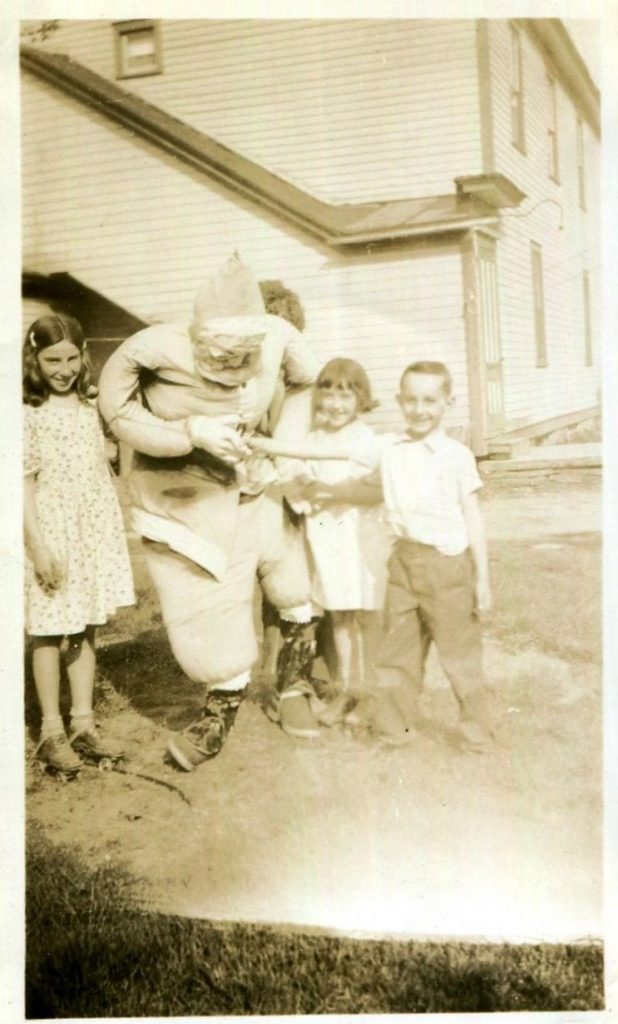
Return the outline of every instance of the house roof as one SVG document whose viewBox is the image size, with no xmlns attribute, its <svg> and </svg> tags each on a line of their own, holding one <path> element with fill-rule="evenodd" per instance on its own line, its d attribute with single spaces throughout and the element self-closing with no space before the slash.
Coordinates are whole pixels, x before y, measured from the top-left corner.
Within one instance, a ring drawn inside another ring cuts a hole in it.
<svg viewBox="0 0 618 1024">
<path fill-rule="evenodd" d="M 22 296 L 46 301 L 53 310 L 75 316 L 80 322 L 88 337 L 124 337 L 146 326 L 146 322 L 68 273 L 64 272 L 43 272 L 40 266 L 35 270 L 26 267 L 22 274 Z"/>
<path fill-rule="evenodd" d="M 332 204 L 319 199 L 142 98 L 127 91 L 67 56 L 24 45 L 21 52 L 22 67 L 207 175 L 246 197 L 286 218 L 326 243 L 337 247 L 354 244 L 387 241 L 459 230 L 482 225 L 495 226 L 498 222 L 498 205 L 517 205 L 523 196 L 517 189 L 501 188 L 501 202 L 494 202 L 495 188 L 468 190 L 458 187 L 452 194 L 370 203 Z"/>
<path fill-rule="evenodd" d="M 561 20 L 554 18 L 541 18 L 537 19 L 519 19 L 541 43 L 561 73 L 576 100 L 582 108 L 595 132 L 600 134 L 600 94 L 585 63 Z"/>
</svg>

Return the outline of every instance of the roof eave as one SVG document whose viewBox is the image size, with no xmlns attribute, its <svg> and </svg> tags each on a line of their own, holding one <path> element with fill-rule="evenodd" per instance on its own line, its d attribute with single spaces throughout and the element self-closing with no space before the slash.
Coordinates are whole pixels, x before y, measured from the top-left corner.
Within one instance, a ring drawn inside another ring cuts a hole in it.
<svg viewBox="0 0 618 1024">
<path fill-rule="evenodd" d="M 446 209 L 441 216 L 408 226 L 402 220 L 399 201 L 385 203 L 330 204 L 319 199 L 181 121 L 64 55 L 23 46 L 21 60 L 27 70 L 84 103 L 234 192 L 285 219 L 325 244 L 336 247 L 368 243 L 378 243 L 462 230 L 476 226 L 497 224 L 496 213 L 490 209 L 471 209 L 453 218 Z M 389 209 L 391 216 L 379 227 L 362 227 L 362 223 L 380 207 Z"/>
<path fill-rule="evenodd" d="M 600 94 L 585 63 L 561 20 L 554 18 L 543 18 L 539 19 L 520 19 L 545 48 L 560 71 L 580 105 L 596 134 L 600 136 L 601 124 L 601 107 Z"/>
<path fill-rule="evenodd" d="M 339 247 L 349 245 L 403 241 L 408 238 L 448 233 L 459 232 L 481 227 L 497 228 L 499 223 L 498 217 L 494 214 L 486 216 L 475 216 L 464 220 L 460 218 L 447 219 L 411 227 L 395 228 L 377 233 L 369 232 L 348 233 L 339 235 L 332 235 L 326 238 L 328 244 Z"/>
</svg>

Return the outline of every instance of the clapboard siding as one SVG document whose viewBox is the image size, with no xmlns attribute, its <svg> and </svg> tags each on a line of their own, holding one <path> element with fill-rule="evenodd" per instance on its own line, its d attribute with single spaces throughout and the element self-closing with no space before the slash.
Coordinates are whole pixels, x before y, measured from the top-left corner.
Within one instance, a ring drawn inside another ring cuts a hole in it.
<svg viewBox="0 0 618 1024">
<path fill-rule="evenodd" d="M 511 178 L 528 196 L 513 216 L 504 212 L 498 254 L 506 420 L 513 424 L 531 422 L 594 405 L 597 399 L 599 380 L 599 207 L 599 142 L 591 128 L 585 124 L 588 190 L 587 211 L 580 209 L 577 190 L 576 139 L 576 109 L 565 83 L 558 76 L 556 84 L 559 158 L 559 184 L 548 177 L 548 112 L 547 71 L 551 66 L 542 48 L 524 31 L 522 37 L 526 155 L 511 143 L 509 97 L 509 23 L 505 20 L 489 21 L 491 81 L 496 169 Z M 548 366 L 537 369 L 531 279 L 531 241 L 541 246 L 544 272 L 545 314 Z M 586 368 L 582 271 L 590 271 L 595 357 L 593 368 Z"/>
<path fill-rule="evenodd" d="M 119 84 L 318 196 L 342 203 L 452 193 L 454 177 L 481 171 L 480 126 L 475 26 L 474 20 L 356 20 L 222 21 L 203 19 L 161 21 L 164 74 L 126 80 Z M 106 77 L 115 78 L 112 22 L 65 22 L 41 46 L 68 54 Z"/>
<path fill-rule="evenodd" d="M 22 93 L 24 209 L 23 244 L 25 263 L 33 269 L 64 270 L 144 320 L 189 319 L 193 295 L 203 279 L 237 248 L 259 277 L 281 279 L 300 294 L 307 313 L 308 334 L 321 360 L 344 353 L 359 359 L 369 371 L 381 407 L 372 416 L 377 425 L 396 429 L 401 419 L 394 398 L 401 369 L 411 360 L 421 358 L 443 359 L 452 367 L 458 399 L 451 426 L 465 426 L 468 418 L 465 348 L 461 290 L 461 258 L 458 244 L 448 239 L 364 256 L 340 255 L 286 225 L 284 221 L 185 166 L 82 104 L 25 74 Z"/>
<path fill-rule="evenodd" d="M 51 307 L 43 301 L 29 297 L 25 297 L 22 302 L 22 341 L 24 340 L 29 328 L 34 321 L 40 317 L 48 315 L 52 312 Z"/>
</svg>

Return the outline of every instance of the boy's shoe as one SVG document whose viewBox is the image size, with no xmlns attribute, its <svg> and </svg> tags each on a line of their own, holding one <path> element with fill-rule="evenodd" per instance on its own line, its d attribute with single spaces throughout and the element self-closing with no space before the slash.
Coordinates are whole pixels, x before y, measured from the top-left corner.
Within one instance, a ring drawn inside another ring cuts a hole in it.
<svg viewBox="0 0 618 1024">
<path fill-rule="evenodd" d="M 110 767 L 124 757 L 124 751 L 107 741 L 102 741 L 96 728 L 90 727 L 73 734 L 70 739 L 71 748 L 84 760 L 101 764 L 108 761 Z"/>
<path fill-rule="evenodd" d="M 390 745 L 403 745 L 411 741 L 413 737 L 413 730 L 409 727 L 390 690 L 386 689 L 381 691 L 376 691 L 368 711 L 368 717 L 372 729 L 382 741 Z"/>
<path fill-rule="evenodd" d="M 286 692 L 280 696 L 279 723 L 284 732 L 292 737 L 310 739 L 319 737 L 320 731 L 318 724 L 311 709 L 308 697 L 302 694 L 291 692 Z"/>
<path fill-rule="evenodd" d="M 52 771 L 68 777 L 76 775 L 79 771 L 82 763 L 76 754 L 64 732 L 41 740 L 36 750 L 36 755 L 41 764 Z"/>
<path fill-rule="evenodd" d="M 245 691 L 228 691 L 212 689 L 208 694 L 200 717 L 181 732 L 171 737 L 167 745 L 168 752 L 178 766 L 187 771 L 192 771 L 205 761 L 214 757 L 219 753 L 234 723 L 238 709 L 245 695 Z"/>
</svg>

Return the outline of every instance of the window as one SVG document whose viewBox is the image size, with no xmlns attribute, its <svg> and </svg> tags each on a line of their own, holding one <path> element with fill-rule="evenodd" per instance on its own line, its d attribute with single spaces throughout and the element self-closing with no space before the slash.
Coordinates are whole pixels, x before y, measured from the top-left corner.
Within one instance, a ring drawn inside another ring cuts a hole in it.
<svg viewBox="0 0 618 1024">
<path fill-rule="evenodd" d="M 525 152 L 524 117 L 521 31 L 516 27 L 511 25 L 510 32 L 510 59 L 511 63 L 510 70 L 511 135 L 511 142 L 524 154 Z"/>
<path fill-rule="evenodd" d="M 548 80 L 548 170 L 550 178 L 559 184 L 558 136 L 557 103 L 557 98 L 556 83 L 554 78 L 549 75 Z"/>
<path fill-rule="evenodd" d="M 531 246 L 532 278 L 534 323 L 536 350 L 536 367 L 544 367 L 548 366 L 545 326 L 544 294 L 543 279 L 542 251 L 540 246 L 533 242 Z"/>
<path fill-rule="evenodd" d="M 583 271 L 583 314 L 585 366 L 589 367 L 593 365 L 592 335 L 591 309 L 590 296 L 590 285 L 589 272 Z"/>
<path fill-rule="evenodd" d="M 128 78 L 156 74 L 162 72 L 162 58 L 158 23 L 148 20 L 121 21 L 114 24 L 116 49 L 116 72 L 118 78 Z"/>
<path fill-rule="evenodd" d="M 586 196 L 585 167 L 584 140 L 584 128 L 583 121 L 578 116 L 576 124 L 576 142 L 577 164 L 577 172 L 578 194 L 580 207 L 584 210 L 586 209 Z"/>
</svg>

